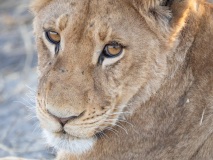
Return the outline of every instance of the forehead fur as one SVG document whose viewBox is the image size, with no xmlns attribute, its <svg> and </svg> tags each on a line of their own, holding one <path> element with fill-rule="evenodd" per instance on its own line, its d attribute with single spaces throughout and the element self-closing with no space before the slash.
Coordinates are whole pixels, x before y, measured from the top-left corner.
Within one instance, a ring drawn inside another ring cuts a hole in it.
<svg viewBox="0 0 213 160">
<path fill-rule="evenodd" d="M 166 4 L 171 2 L 173 0 L 126 0 L 129 1 L 131 3 L 133 3 L 137 5 L 143 6 L 145 10 L 148 10 L 149 8 L 153 8 L 157 5 L 162 4 Z M 31 9 L 34 14 L 38 12 L 49 3 L 53 0 L 33 0 L 30 6 Z"/>
<path fill-rule="evenodd" d="M 46 5 L 52 1 L 53 0 L 33 0 L 31 4 L 30 3 L 30 8 L 31 10 L 34 14 L 40 11 L 41 9 L 42 8 L 46 6 Z"/>
</svg>

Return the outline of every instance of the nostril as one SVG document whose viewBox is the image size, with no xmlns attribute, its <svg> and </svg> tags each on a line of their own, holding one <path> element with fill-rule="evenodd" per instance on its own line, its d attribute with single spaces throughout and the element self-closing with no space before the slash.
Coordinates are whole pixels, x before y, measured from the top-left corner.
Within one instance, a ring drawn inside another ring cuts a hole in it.
<svg viewBox="0 0 213 160">
<path fill-rule="evenodd" d="M 78 115 L 76 116 L 72 116 L 64 118 L 59 117 L 53 114 L 48 110 L 48 113 L 60 122 L 63 127 L 68 121 L 76 119 L 82 117 L 80 116 L 84 116 L 82 115 L 86 112 L 84 111 Z"/>
</svg>

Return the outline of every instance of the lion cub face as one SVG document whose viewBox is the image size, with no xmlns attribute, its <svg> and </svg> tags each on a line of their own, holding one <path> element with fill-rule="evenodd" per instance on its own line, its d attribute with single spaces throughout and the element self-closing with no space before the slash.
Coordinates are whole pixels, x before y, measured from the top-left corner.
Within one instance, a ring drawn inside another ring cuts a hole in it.
<svg viewBox="0 0 213 160">
<path fill-rule="evenodd" d="M 98 140 L 97 135 L 106 130 L 110 130 L 123 116 L 126 110 L 134 111 L 139 102 L 145 102 L 158 89 L 164 78 L 166 71 L 166 55 L 163 51 L 165 43 L 153 32 L 145 21 L 145 17 L 140 14 L 128 3 L 122 0 L 115 1 L 105 0 L 98 1 L 76 0 L 66 1 L 52 0 L 39 11 L 35 16 L 34 27 L 38 49 L 39 64 L 38 69 L 40 74 L 37 101 L 37 114 L 45 133 L 48 142 L 58 149 L 67 150 L 74 153 L 81 153 L 89 149 Z"/>
</svg>

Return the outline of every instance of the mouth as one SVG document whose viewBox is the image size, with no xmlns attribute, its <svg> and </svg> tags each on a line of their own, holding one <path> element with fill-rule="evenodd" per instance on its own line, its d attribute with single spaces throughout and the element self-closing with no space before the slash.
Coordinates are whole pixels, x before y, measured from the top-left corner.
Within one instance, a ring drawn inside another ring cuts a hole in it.
<svg viewBox="0 0 213 160">
<path fill-rule="evenodd" d="M 64 130 L 58 131 L 60 132 L 50 133 L 57 137 L 60 137 L 62 139 L 66 139 L 70 141 L 71 140 L 77 140 L 88 139 L 92 138 L 97 140 L 102 139 L 102 137 L 106 136 L 107 129 L 103 129 L 102 131 L 96 132 L 93 136 L 85 138 L 80 137 L 71 135 L 63 129 Z"/>
<path fill-rule="evenodd" d="M 57 150 L 61 150 L 69 152 L 73 154 L 82 154 L 90 150 L 94 145 L 97 140 L 98 139 L 93 137 L 89 138 L 82 138 L 74 137 L 66 133 L 52 133 L 46 130 L 43 130 L 43 135 L 46 140 L 46 141 L 49 145 L 53 147 Z"/>
</svg>

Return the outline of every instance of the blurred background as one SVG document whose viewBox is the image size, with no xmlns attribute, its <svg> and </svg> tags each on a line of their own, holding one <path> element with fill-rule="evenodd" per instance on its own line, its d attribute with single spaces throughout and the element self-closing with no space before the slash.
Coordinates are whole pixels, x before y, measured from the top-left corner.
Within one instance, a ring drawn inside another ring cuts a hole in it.
<svg viewBox="0 0 213 160">
<path fill-rule="evenodd" d="M 16 156 L 42 160 L 53 159 L 54 154 L 53 149 L 47 147 L 44 140 L 39 133 L 40 133 L 39 123 L 35 116 L 35 93 L 37 81 L 36 69 L 37 61 L 36 51 L 32 29 L 32 15 L 29 11 L 28 6 L 30 2 L 29 0 L 0 0 L 0 157 L 11 156 Z"/>
</svg>

